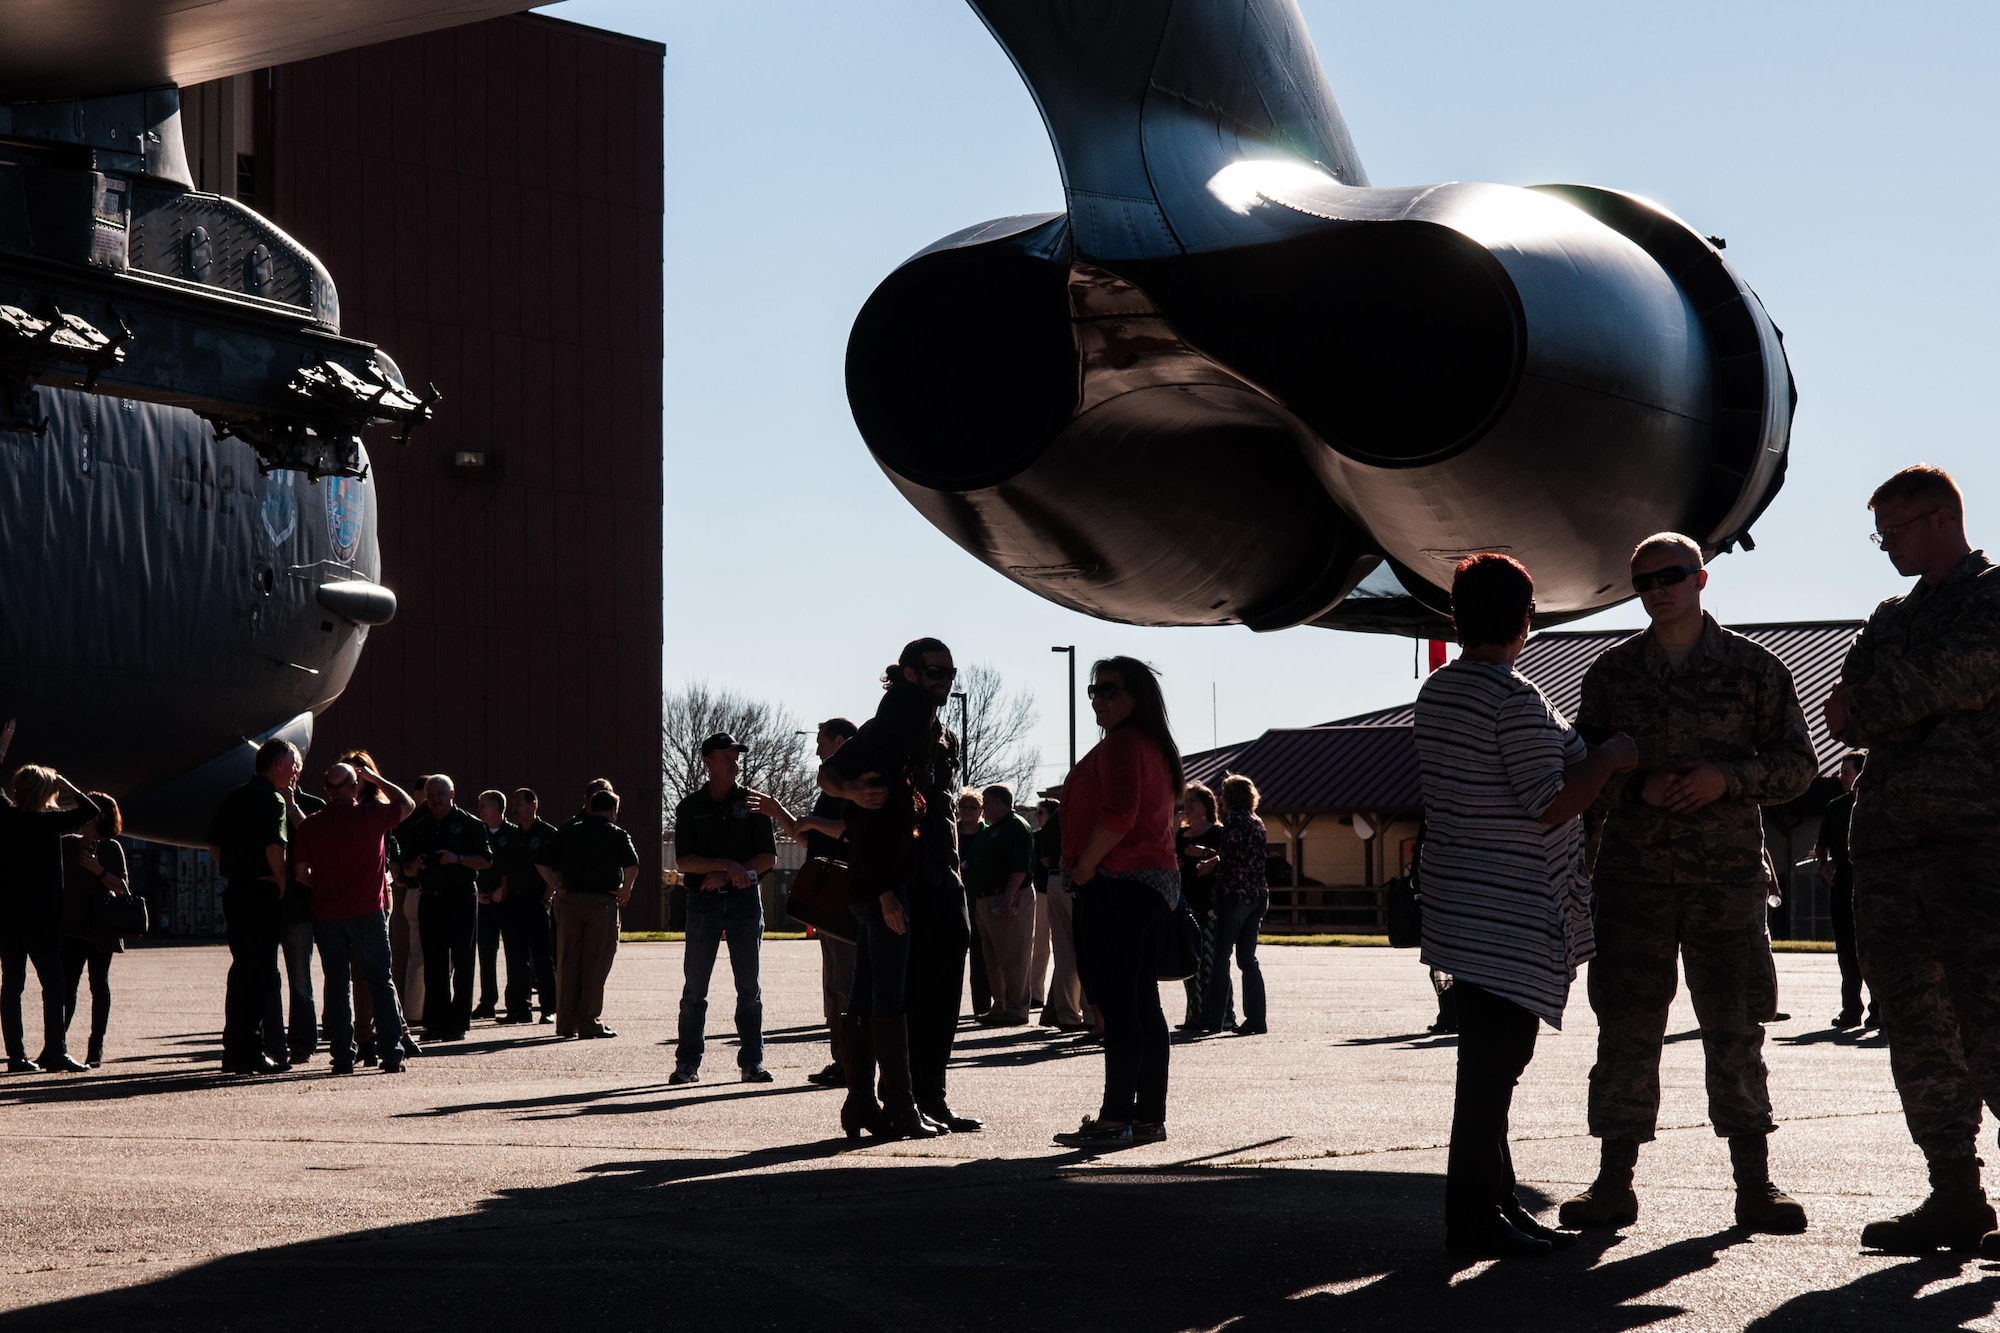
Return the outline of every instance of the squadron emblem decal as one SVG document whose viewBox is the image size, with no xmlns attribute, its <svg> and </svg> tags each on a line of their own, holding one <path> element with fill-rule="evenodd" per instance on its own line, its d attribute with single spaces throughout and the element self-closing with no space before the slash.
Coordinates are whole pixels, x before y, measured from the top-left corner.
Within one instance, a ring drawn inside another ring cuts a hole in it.
<svg viewBox="0 0 2000 1333">
<path fill-rule="evenodd" d="M 263 528 L 274 548 L 282 547 L 295 533 L 297 521 L 297 506 L 293 488 L 294 474 L 287 470 L 274 470 L 267 478 L 260 508 L 260 517 Z"/>
<path fill-rule="evenodd" d="M 351 477 L 327 477 L 326 505 L 328 530 L 335 558 L 344 561 L 353 560 L 359 546 L 365 509 L 365 495 L 362 480 Z"/>
</svg>

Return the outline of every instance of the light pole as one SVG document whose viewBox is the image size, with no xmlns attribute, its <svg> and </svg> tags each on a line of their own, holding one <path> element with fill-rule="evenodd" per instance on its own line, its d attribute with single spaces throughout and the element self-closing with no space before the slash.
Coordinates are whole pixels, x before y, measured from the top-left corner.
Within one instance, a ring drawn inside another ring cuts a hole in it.
<svg viewBox="0 0 2000 1333">
<path fill-rule="evenodd" d="M 969 786 L 969 775 L 967 769 L 967 762 L 971 756 L 967 747 L 968 737 L 968 697 L 966 692 L 954 690 L 950 697 L 958 701 L 961 718 L 960 737 L 961 783 Z"/>
<path fill-rule="evenodd" d="M 1053 653 L 1067 653 L 1069 660 L 1068 720 L 1069 724 L 1069 746 L 1068 750 L 1069 768 L 1073 770 L 1076 764 L 1077 711 L 1076 696 L 1076 645 L 1050 647 Z"/>
</svg>

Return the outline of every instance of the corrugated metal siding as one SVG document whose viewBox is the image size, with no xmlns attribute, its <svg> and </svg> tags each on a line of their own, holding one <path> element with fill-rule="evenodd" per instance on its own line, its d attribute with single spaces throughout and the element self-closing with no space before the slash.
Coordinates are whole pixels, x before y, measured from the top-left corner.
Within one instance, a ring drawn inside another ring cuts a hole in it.
<svg viewBox="0 0 2000 1333">
<path fill-rule="evenodd" d="M 407 447 L 370 439 L 379 485 L 384 578 L 400 597 L 397 619 L 373 633 L 349 690 L 319 723 L 314 759 L 366 744 L 399 780 L 439 769 L 455 776 L 467 806 L 482 787 L 536 786 L 549 819 L 565 818 L 592 777 L 610 777 L 626 800 L 622 816 L 645 862 L 641 885 L 656 881 L 662 828 L 660 747 L 662 619 L 662 49 L 654 44 L 524 14 L 285 66 L 273 71 L 273 218 L 325 260 L 340 290 L 344 333 L 384 344 L 413 383 L 435 382 L 445 396 L 436 421 Z M 444 462 L 458 448 L 504 455 L 498 480 L 460 480 Z M 649 926 L 657 895 L 638 894 L 629 924 Z"/>
</svg>

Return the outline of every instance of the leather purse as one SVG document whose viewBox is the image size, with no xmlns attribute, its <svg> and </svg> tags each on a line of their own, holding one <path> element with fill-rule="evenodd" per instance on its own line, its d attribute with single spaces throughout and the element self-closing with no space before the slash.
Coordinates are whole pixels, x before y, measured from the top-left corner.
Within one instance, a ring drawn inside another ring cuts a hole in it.
<svg viewBox="0 0 2000 1333">
<path fill-rule="evenodd" d="M 851 905 L 851 893 L 855 877 L 852 868 L 844 862 L 825 857 L 815 857 L 806 861 L 794 875 L 786 902 L 786 913 L 794 919 L 810 926 L 819 934 L 842 942 L 853 943 L 858 939 L 859 927 Z"/>
<path fill-rule="evenodd" d="M 106 891 L 92 906 L 92 931 L 96 934 L 123 938 L 142 937 L 148 933 L 150 922 L 146 900 L 132 893 L 118 894 Z"/>
</svg>

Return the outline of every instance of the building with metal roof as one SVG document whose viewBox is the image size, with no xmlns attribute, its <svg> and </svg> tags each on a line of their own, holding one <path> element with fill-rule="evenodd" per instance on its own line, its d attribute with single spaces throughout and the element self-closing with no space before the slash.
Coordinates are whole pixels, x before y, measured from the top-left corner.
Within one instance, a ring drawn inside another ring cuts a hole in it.
<svg viewBox="0 0 2000 1333">
<path fill-rule="evenodd" d="M 1282 836 L 1284 860 L 1292 867 L 1293 889 L 1274 890 L 1270 926 L 1275 929 L 1377 928 L 1388 882 L 1406 870 L 1422 808 L 1411 703 L 1308 727 L 1269 730 L 1257 738 L 1184 757 L 1189 779 L 1214 785 L 1227 771 L 1249 776 L 1260 789 L 1263 813 L 1274 836 Z M 1817 753 L 1821 780 L 1806 798 L 1770 813 L 1774 860 L 1791 866 L 1810 855 L 1822 806 L 1830 798 L 1845 745 L 1828 735 L 1820 712 L 1861 621 L 1825 621 L 1731 626 L 1775 653 L 1791 670 Z M 1579 705 L 1583 675 L 1600 654 L 1637 630 L 1550 631 L 1531 637 L 1515 665 L 1568 717 Z M 1824 893 L 1815 875 L 1794 875 L 1788 891 L 1787 925 L 1794 936 L 1817 937 L 1826 932 Z"/>
</svg>

